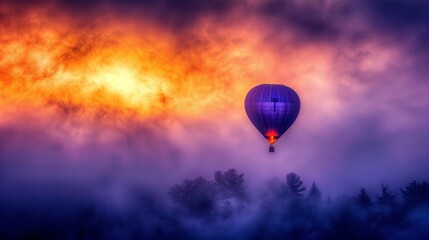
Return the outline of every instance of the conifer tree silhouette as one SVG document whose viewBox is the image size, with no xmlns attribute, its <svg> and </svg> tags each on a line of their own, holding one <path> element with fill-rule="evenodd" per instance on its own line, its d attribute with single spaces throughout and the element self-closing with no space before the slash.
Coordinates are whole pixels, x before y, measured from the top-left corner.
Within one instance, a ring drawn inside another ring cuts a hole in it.
<svg viewBox="0 0 429 240">
<path fill-rule="evenodd" d="M 361 188 L 360 192 L 358 196 L 358 201 L 359 205 L 363 207 L 367 207 L 371 206 L 371 199 L 370 197 L 366 192 L 365 188 Z"/>
<path fill-rule="evenodd" d="M 220 171 L 216 171 L 214 175 L 215 183 L 218 186 L 223 197 L 229 197 L 234 196 L 239 197 L 241 198 L 245 196 L 246 185 L 244 179 L 244 173 L 238 173 L 236 169 L 232 168 L 224 172 Z"/>
<path fill-rule="evenodd" d="M 387 185 L 383 184 L 382 183 L 381 188 L 382 192 L 380 196 L 377 196 L 377 203 L 381 205 L 390 206 L 391 206 L 395 205 L 396 201 L 396 195 L 389 190 Z"/>
<path fill-rule="evenodd" d="M 314 181 L 313 182 L 308 192 L 307 199 L 309 202 L 313 204 L 317 204 L 321 203 L 322 199 L 321 193 L 317 186 L 316 185 Z"/>
<path fill-rule="evenodd" d="M 189 213 L 194 214 L 200 215 L 209 214 L 213 210 L 214 206 L 214 199 L 216 194 L 215 189 L 213 183 L 209 181 L 202 177 L 198 177 L 192 180 L 185 179 L 182 184 L 173 186 L 168 192 L 173 201 L 174 201 L 186 209 Z"/>
<path fill-rule="evenodd" d="M 407 185 L 404 189 L 400 189 L 403 195 L 403 198 L 407 204 L 414 205 L 418 205 L 424 203 L 425 203 L 429 204 L 429 185 L 427 182 L 423 181 L 422 183 L 418 183 L 417 181 L 413 181 Z"/>
<path fill-rule="evenodd" d="M 307 189 L 301 185 L 303 185 L 303 183 L 298 175 L 292 172 L 292 173 L 287 174 L 286 179 L 286 183 L 285 190 L 286 194 L 292 197 L 297 199 L 301 199 L 304 194 L 303 192 Z"/>
</svg>

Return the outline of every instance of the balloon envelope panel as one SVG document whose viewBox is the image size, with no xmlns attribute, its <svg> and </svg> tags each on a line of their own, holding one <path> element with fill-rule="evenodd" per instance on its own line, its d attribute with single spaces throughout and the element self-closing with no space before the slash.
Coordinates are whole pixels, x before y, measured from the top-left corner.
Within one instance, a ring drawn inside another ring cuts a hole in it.
<svg viewBox="0 0 429 240">
<path fill-rule="evenodd" d="M 299 113 L 300 107 L 300 101 L 296 92 L 287 86 L 276 84 L 261 84 L 251 89 L 246 96 L 245 101 L 245 110 L 250 120 L 260 133 L 272 144 L 282 135 L 287 131 L 296 119 Z"/>
</svg>

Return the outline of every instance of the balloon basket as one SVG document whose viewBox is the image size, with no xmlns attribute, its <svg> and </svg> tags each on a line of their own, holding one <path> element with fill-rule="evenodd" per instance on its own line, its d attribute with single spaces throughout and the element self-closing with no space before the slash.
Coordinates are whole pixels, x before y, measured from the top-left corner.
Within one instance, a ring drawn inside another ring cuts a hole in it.
<svg viewBox="0 0 429 240">
<path fill-rule="evenodd" d="M 275 148 L 274 150 L 274 146 L 270 146 L 269 148 L 269 152 L 274 152 Z"/>
</svg>

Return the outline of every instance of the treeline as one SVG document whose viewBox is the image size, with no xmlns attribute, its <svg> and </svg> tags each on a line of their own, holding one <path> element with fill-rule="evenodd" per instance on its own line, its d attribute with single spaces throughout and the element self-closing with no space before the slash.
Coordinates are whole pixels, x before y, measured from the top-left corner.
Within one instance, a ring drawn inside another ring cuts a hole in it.
<svg viewBox="0 0 429 240">
<path fill-rule="evenodd" d="M 208 180 L 201 176 L 191 180 L 187 179 L 171 188 L 168 193 L 172 200 L 178 205 L 182 207 L 185 212 L 196 216 L 214 213 L 216 207 L 223 204 L 230 205 L 232 200 L 237 204 L 250 204 L 250 195 L 247 191 L 247 185 L 244 178 L 244 173 L 240 173 L 235 169 L 230 169 L 224 172 L 220 171 L 215 172 L 213 180 Z M 406 208 L 414 208 L 429 204 L 429 184 L 425 181 L 421 182 L 413 181 L 407 185 L 400 189 L 400 195 L 394 193 L 386 184 L 381 184 L 379 193 L 375 198 L 371 198 L 364 187 L 354 196 L 350 197 L 343 196 L 336 199 L 346 200 L 363 208 L 367 208 L 381 206 L 385 207 Z M 303 204 L 309 204 L 315 206 L 328 205 L 332 203 L 330 196 L 322 200 L 322 193 L 313 181 L 307 192 L 299 175 L 292 173 L 288 173 L 283 181 L 274 178 L 266 184 L 266 190 L 262 198 L 275 198 L 290 202 L 300 202 Z"/>
<path fill-rule="evenodd" d="M 234 169 L 230 169 L 224 172 L 220 171 L 215 172 L 213 179 L 209 180 L 201 177 L 185 181 L 172 187 L 168 192 L 178 214 L 202 221 L 225 221 L 229 219 L 241 219 L 251 217 L 250 227 L 242 233 L 245 239 L 282 239 L 286 238 L 295 239 L 429 239 L 429 185 L 426 181 L 421 182 L 413 181 L 398 190 L 399 194 L 392 191 L 386 184 L 381 184 L 379 193 L 372 197 L 367 193 L 366 188 L 362 188 L 353 196 L 341 196 L 334 199 L 324 197 L 314 181 L 307 190 L 298 174 L 292 173 L 287 174 L 284 179 L 280 180 L 276 178 L 266 183 L 264 188 L 258 192 L 249 192 L 243 174 Z"/>
<path fill-rule="evenodd" d="M 125 194 L 102 198 L 76 198 L 84 195 L 77 192 L 72 195 L 67 193 L 64 198 L 48 194 L 41 199 L 36 198 L 20 203 L 12 199 L 3 198 L 0 214 L 0 239 L 318 239 L 429 239 L 429 186 L 427 182 L 413 181 L 394 192 L 386 185 L 381 185 L 378 194 L 370 196 L 364 188 L 358 189 L 353 196 L 342 196 L 331 199 L 323 194 L 314 181 L 306 186 L 300 176 L 294 173 L 286 174 L 283 179 L 273 179 L 257 188 L 248 185 L 244 174 L 234 169 L 218 171 L 209 179 L 202 177 L 188 179 L 167 189 L 154 188 L 148 189 L 136 186 Z M 56 193 L 62 189 L 55 189 Z"/>
</svg>

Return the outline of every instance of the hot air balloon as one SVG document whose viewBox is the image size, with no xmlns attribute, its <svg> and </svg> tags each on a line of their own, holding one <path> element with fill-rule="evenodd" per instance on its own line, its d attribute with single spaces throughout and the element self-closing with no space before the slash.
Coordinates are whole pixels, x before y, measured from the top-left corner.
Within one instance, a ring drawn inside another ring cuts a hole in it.
<svg viewBox="0 0 429 240">
<path fill-rule="evenodd" d="M 247 116 L 256 128 L 268 141 L 270 145 L 269 152 L 274 152 L 274 148 L 273 144 L 289 129 L 296 119 L 300 110 L 300 99 L 296 92 L 290 88 L 286 86 L 278 84 L 262 84 L 252 88 L 247 94 L 245 100 L 245 108 Z"/>
</svg>

